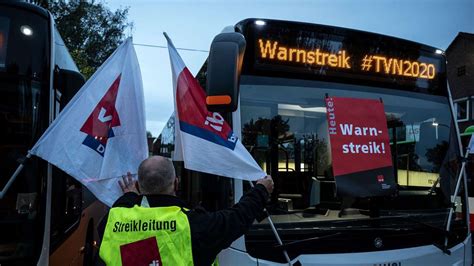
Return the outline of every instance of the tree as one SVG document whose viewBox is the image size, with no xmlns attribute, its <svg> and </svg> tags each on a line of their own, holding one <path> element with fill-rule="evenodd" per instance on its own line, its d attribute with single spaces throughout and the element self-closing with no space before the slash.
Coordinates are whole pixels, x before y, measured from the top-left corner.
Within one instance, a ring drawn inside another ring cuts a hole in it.
<svg viewBox="0 0 474 266">
<path fill-rule="evenodd" d="M 151 132 L 147 130 L 146 132 L 147 138 L 152 138 L 153 137 Z"/>
<path fill-rule="evenodd" d="M 81 72 L 88 79 L 95 71 L 111 54 L 122 42 L 126 37 L 124 31 L 128 28 L 132 28 L 132 23 L 127 22 L 128 8 L 118 9 L 113 12 L 106 7 L 104 3 L 93 0 L 55 0 L 51 1 L 44 0 L 36 2 L 50 11 L 55 18 L 57 28 L 61 35 L 73 58 Z"/>
<path fill-rule="evenodd" d="M 283 141 L 290 136 L 288 132 L 290 126 L 288 125 L 289 119 L 283 120 L 279 114 L 270 119 L 259 117 L 255 122 L 252 118 L 248 123 L 245 123 L 242 131 L 243 139 L 242 141 L 245 146 L 258 146 L 258 135 L 265 135 L 271 137 L 273 142 L 278 143 Z"/>
</svg>

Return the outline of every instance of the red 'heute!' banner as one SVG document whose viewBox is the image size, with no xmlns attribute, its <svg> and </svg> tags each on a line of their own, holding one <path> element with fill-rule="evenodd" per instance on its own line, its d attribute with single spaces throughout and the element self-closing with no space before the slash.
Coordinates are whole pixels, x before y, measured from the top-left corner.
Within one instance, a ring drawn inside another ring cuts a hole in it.
<svg viewBox="0 0 474 266">
<path fill-rule="evenodd" d="M 394 179 L 391 154 L 386 120 L 383 103 L 379 100 L 332 97 L 327 97 L 326 102 L 328 125 L 328 131 L 330 138 L 333 171 L 336 181 L 337 191 L 340 196 L 364 197 L 379 196 L 392 194 L 396 188 Z"/>
</svg>

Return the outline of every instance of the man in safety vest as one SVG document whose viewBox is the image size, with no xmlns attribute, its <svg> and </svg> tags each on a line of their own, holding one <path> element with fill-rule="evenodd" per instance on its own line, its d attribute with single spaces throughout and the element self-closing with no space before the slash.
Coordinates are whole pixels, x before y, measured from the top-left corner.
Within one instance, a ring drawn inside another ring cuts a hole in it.
<svg viewBox="0 0 474 266">
<path fill-rule="evenodd" d="M 124 193 L 114 204 L 108 215 L 102 240 L 99 254 L 101 259 L 108 265 L 211 265 L 220 251 L 230 246 L 232 242 L 241 236 L 249 229 L 256 217 L 261 216 L 269 195 L 273 190 L 273 181 L 270 175 L 257 181 L 257 185 L 241 198 L 239 202 L 231 208 L 209 213 L 202 209 L 187 210 L 183 201 L 176 197 L 178 182 L 172 162 L 167 158 L 159 156 L 153 156 L 143 161 L 140 165 L 138 171 L 138 186 L 141 196 L 136 188 L 136 183 L 129 174 L 119 183 Z"/>
</svg>

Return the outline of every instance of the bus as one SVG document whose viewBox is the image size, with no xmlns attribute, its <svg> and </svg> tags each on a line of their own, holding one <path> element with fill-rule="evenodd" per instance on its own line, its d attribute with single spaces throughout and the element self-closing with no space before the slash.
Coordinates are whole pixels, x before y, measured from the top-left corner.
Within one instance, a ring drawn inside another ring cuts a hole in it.
<svg viewBox="0 0 474 266">
<path fill-rule="evenodd" d="M 25 162 L 24 168 L 15 180 L 10 178 L 20 162 L 24 161 L 28 151 L 62 109 L 84 83 L 85 79 L 79 72 L 56 28 L 51 14 L 44 9 L 35 5 L 18 1 L 1 1 L 0 6 L 0 189 L 0 265 L 92 265 L 97 237 L 96 225 L 106 209 L 88 190 L 68 175 L 39 158 L 33 157 Z"/>
<path fill-rule="evenodd" d="M 208 95 L 224 95 L 222 106 L 207 106 L 210 112 L 219 111 L 262 169 L 273 177 L 276 186 L 266 207 L 282 241 L 281 246 L 272 231 L 268 219 L 254 223 L 248 232 L 219 254 L 219 262 L 223 265 L 287 265 L 283 250 L 287 251 L 292 265 L 471 265 L 471 235 L 469 229 L 469 215 L 465 179 L 459 179 L 462 151 L 446 74 L 446 58 L 442 50 L 418 43 L 389 36 L 333 26 L 265 19 L 246 19 L 224 29 L 224 34 L 232 37 L 215 38 L 208 58 L 196 77 Z M 333 172 L 325 101 L 326 95 L 363 99 L 378 99 L 383 102 L 387 124 L 396 190 L 388 196 L 368 197 L 344 197 L 339 194 Z M 181 180 L 179 194 L 193 206 L 200 205 L 211 211 L 228 207 L 237 202 L 250 187 L 247 181 L 237 180 L 186 170 L 181 162 L 174 162 Z M 174 156 L 174 117 L 171 117 L 154 146 L 154 153 Z M 213 44 L 219 39 L 220 43 L 214 52 Z"/>
</svg>

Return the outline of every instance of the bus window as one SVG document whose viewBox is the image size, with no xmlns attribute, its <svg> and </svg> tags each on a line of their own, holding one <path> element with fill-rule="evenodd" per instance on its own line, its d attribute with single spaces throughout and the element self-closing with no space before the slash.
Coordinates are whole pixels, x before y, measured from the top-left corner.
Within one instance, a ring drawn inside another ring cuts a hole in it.
<svg viewBox="0 0 474 266">
<path fill-rule="evenodd" d="M 0 189 L 4 188 L 10 177 L 29 150 L 49 125 L 50 113 L 58 112 L 63 106 L 75 93 L 84 81 L 57 32 L 51 32 L 51 18 L 46 10 L 24 1 L 0 1 L 0 163 Z M 35 156 L 26 162 L 23 169 L 0 200 L 0 261 L 0 265 L 36 265 L 40 254 L 49 256 L 50 265 L 77 265 L 83 262 L 87 265 L 93 257 L 94 231 L 95 225 L 106 210 L 97 200 L 88 196 L 87 190 L 70 177 L 53 167 L 52 176 L 52 190 L 47 190 L 48 164 Z M 50 103 L 50 94 L 53 90 L 60 93 L 55 94 L 56 104 Z M 46 222 L 50 220 L 44 215 L 51 209 L 51 223 L 48 228 Z M 46 206 L 46 200 L 49 195 L 53 196 L 51 206 Z M 44 233 L 51 233 L 49 240 L 43 243 Z M 58 75 L 63 79 L 62 83 L 57 80 Z M 54 84 L 51 78 L 54 73 Z M 62 92 L 63 98 L 58 97 Z M 52 73 L 55 68 L 58 72 Z"/>
<path fill-rule="evenodd" d="M 78 225 L 81 216 L 82 208 L 82 185 L 77 181 L 59 169 L 54 167 L 52 195 L 51 220 L 51 245 L 52 249 L 55 249 L 57 245 L 73 231 L 74 227 Z"/>
<path fill-rule="evenodd" d="M 7 181 L 18 165 L 18 161 L 24 157 L 48 124 L 48 97 L 49 81 L 43 78 L 48 77 L 49 59 L 48 20 L 38 14 L 3 6 L 0 9 L 0 112 L 0 188 L 4 187 Z M 39 254 L 43 236 L 44 226 L 44 207 L 41 193 L 46 172 L 46 164 L 37 158 L 32 158 L 28 163 L 0 202 L 0 221 L 2 225 L 0 229 L 0 264 L 7 264 L 14 259 L 17 264 L 29 265 L 34 264 Z"/>
<path fill-rule="evenodd" d="M 5 67 L 6 58 L 7 50 L 8 37 L 9 25 L 9 19 L 5 17 L 0 17 L 0 69 Z"/>
<path fill-rule="evenodd" d="M 412 93 L 385 89 L 332 84 L 321 82 L 311 82 L 312 86 L 298 86 L 288 79 L 268 79 L 249 76 L 241 86 L 240 110 L 242 129 L 242 141 L 261 167 L 274 177 L 275 187 L 268 209 L 270 213 L 281 227 L 299 227 L 303 228 L 325 224 L 330 226 L 330 221 L 341 220 L 336 224 L 351 224 L 350 219 L 367 219 L 373 215 L 389 217 L 401 210 L 411 210 L 408 212 L 435 212 L 440 216 L 430 218 L 430 222 L 440 226 L 446 219 L 446 212 L 456 175 L 455 168 L 444 170 L 452 160 L 456 160 L 456 148 L 457 142 L 452 140 L 452 122 L 447 99 L 440 96 L 417 95 Z M 390 139 L 394 168 L 400 192 L 399 196 L 392 199 L 372 198 L 344 198 L 337 195 L 337 183 L 332 172 L 330 149 L 327 132 L 327 120 L 324 100 L 326 94 L 334 96 L 370 99 L 383 99 Z M 250 231 L 246 239 L 248 247 L 256 250 L 261 237 L 259 231 L 264 225 L 256 225 L 256 231 Z M 255 251 L 254 256 L 264 255 Z M 413 134 L 413 126 L 419 129 Z M 430 192 L 434 186 L 434 193 Z"/>
</svg>

